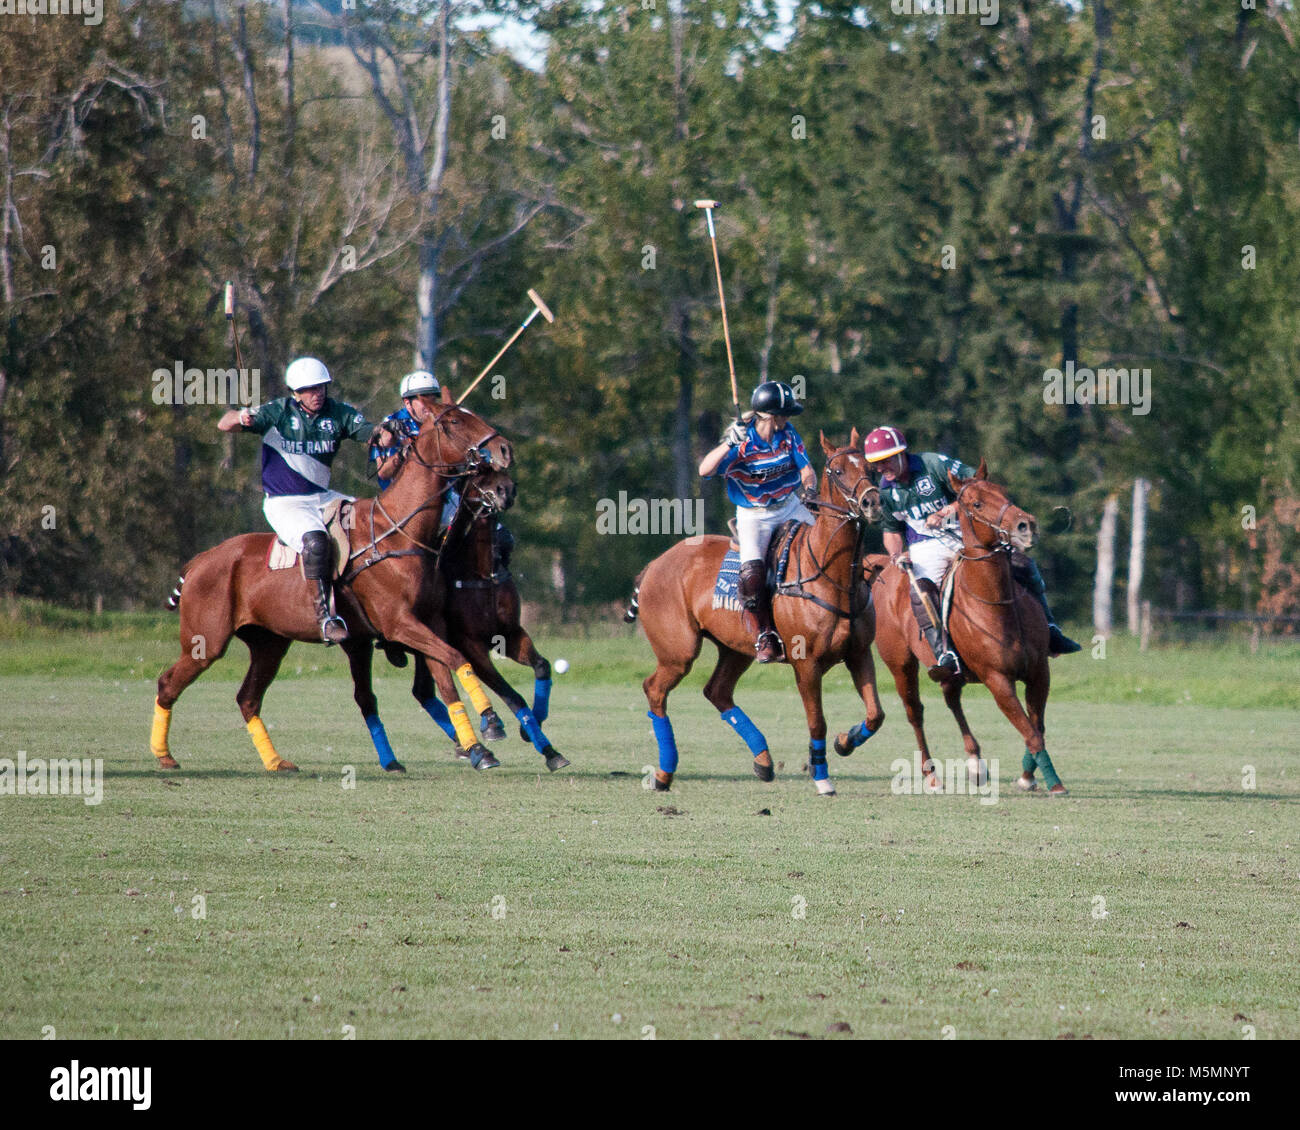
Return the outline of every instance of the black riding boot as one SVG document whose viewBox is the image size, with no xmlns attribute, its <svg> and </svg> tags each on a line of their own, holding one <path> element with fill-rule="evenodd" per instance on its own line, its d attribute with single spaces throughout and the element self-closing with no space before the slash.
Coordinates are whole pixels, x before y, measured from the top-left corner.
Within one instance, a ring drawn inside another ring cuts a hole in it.
<svg viewBox="0 0 1300 1130">
<path fill-rule="evenodd" d="M 315 612 L 320 623 L 322 639 L 326 644 L 337 644 L 349 639 L 346 626 L 341 618 L 330 615 L 330 553 L 331 547 L 327 534 L 320 531 L 311 531 L 304 535 L 302 554 L 303 570 L 307 580 L 316 582 Z"/>
<path fill-rule="evenodd" d="M 770 599 L 766 583 L 766 566 L 762 560 L 753 560 L 742 563 L 739 575 L 739 591 L 745 611 L 754 620 L 750 630 L 755 630 L 757 635 L 755 647 L 758 663 L 779 662 L 783 657 L 782 641 L 774 629 Z"/>
<path fill-rule="evenodd" d="M 940 595 L 934 583 L 926 579 L 918 579 L 916 586 L 910 589 L 912 608 L 919 627 L 936 660 L 928 672 L 931 678 L 938 681 L 961 674 L 960 662 L 956 654 L 947 644 L 939 627 L 932 622 L 923 602 L 917 592 L 916 587 L 924 588 L 937 612 L 940 604 Z"/>
<path fill-rule="evenodd" d="M 1034 560 L 1023 554 L 1016 554 L 1012 561 L 1013 578 L 1021 584 L 1038 600 L 1047 618 L 1049 629 L 1049 651 L 1052 656 L 1078 652 L 1082 649 L 1080 644 L 1065 636 L 1055 621 L 1047 600 L 1045 583 Z"/>
</svg>

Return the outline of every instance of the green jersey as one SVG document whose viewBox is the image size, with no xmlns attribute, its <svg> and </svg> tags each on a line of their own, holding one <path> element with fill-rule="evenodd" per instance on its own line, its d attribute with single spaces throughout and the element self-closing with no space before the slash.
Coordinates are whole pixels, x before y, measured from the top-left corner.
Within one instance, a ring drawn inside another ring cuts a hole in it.
<svg viewBox="0 0 1300 1130">
<path fill-rule="evenodd" d="M 886 532 L 905 533 L 906 545 L 910 546 L 924 539 L 939 538 L 959 545 L 961 541 L 956 522 L 951 520 L 942 527 L 931 529 L 924 524 L 927 516 L 940 510 L 956 498 L 947 479 L 950 471 L 959 479 L 973 477 L 974 470 L 960 461 L 939 453 L 927 452 L 907 455 L 910 472 L 910 479 L 905 485 L 884 474 L 879 486 L 884 517 L 881 528 Z"/>
<path fill-rule="evenodd" d="M 292 396 L 271 401 L 258 408 L 248 429 L 262 435 L 262 480 L 267 496 L 297 495 L 318 493 L 329 488 L 331 466 L 342 438 L 357 439 L 369 433 L 370 425 L 361 411 L 350 405 L 327 398 L 320 412 L 312 417 Z"/>
</svg>

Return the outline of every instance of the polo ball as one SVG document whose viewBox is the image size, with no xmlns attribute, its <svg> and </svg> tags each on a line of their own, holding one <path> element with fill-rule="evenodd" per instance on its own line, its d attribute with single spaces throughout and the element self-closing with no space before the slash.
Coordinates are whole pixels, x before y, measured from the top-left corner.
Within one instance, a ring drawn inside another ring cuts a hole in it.
<svg viewBox="0 0 1300 1130">
<path fill-rule="evenodd" d="M 569 662 L 562 658 L 556 660 L 554 666 L 557 673 L 564 674 L 569 668 Z"/>
</svg>

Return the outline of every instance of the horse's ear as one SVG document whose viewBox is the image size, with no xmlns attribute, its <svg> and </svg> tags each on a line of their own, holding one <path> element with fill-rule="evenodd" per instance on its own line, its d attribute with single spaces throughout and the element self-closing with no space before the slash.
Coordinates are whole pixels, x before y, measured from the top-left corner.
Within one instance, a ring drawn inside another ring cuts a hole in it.
<svg viewBox="0 0 1300 1130">
<path fill-rule="evenodd" d="M 983 481 L 987 480 L 987 471 L 986 462 L 983 455 L 974 476 L 975 480 L 979 481 Z"/>
<path fill-rule="evenodd" d="M 948 481 L 952 490 L 956 493 L 960 492 L 964 483 L 969 480 L 963 480 L 959 478 L 950 470 L 947 473 Z"/>
<path fill-rule="evenodd" d="M 828 457 L 834 454 L 835 448 L 830 444 L 825 436 L 824 431 L 819 431 L 819 439 L 823 451 Z"/>
<path fill-rule="evenodd" d="M 856 449 L 861 446 L 861 438 L 855 425 L 851 431 L 849 439 L 849 447 Z"/>
<path fill-rule="evenodd" d="M 445 405 L 450 405 L 454 403 L 451 391 L 445 384 L 441 388 L 441 402 Z"/>
</svg>

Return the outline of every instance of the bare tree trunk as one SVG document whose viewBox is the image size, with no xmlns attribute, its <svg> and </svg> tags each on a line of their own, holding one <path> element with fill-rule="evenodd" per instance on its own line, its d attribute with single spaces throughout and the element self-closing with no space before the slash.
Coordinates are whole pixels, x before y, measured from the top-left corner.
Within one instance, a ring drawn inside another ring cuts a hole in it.
<svg viewBox="0 0 1300 1130">
<path fill-rule="evenodd" d="M 1129 563 L 1127 605 L 1128 631 L 1132 636 L 1140 632 L 1140 592 L 1143 574 L 1145 541 L 1146 537 L 1146 500 L 1151 484 L 1141 477 L 1134 482 L 1130 556 Z"/>
<path fill-rule="evenodd" d="M 1097 555 L 1097 566 L 1094 585 L 1093 618 L 1095 633 L 1106 639 L 1110 636 L 1112 629 L 1112 597 L 1115 557 L 1115 539 L 1119 505 L 1117 496 L 1111 495 L 1105 502 L 1098 536 Z"/>
</svg>

